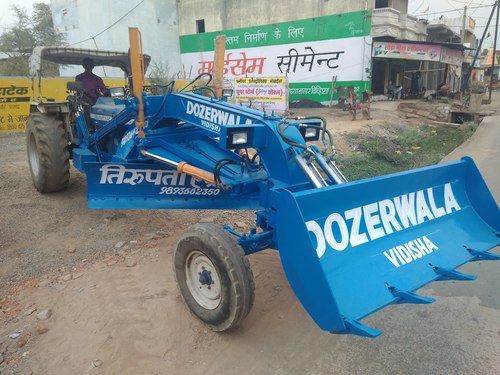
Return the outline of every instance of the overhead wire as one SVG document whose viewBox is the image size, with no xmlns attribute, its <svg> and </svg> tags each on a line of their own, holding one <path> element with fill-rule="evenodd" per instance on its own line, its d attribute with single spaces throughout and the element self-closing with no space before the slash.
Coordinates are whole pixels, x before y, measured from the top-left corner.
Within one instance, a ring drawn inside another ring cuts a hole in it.
<svg viewBox="0 0 500 375">
<path fill-rule="evenodd" d="M 417 8 L 413 10 L 413 13 L 417 12 L 423 5 L 425 1 L 426 0 L 422 0 L 420 4 L 416 7 Z"/>
<path fill-rule="evenodd" d="M 448 13 L 464 11 L 463 10 L 462 8 L 458 8 L 456 9 L 443 11 L 428 13 L 424 13 L 416 14 L 416 16 L 421 16 L 434 15 Z M 468 7 L 468 9 L 472 9 L 487 8 L 491 7 L 491 5 L 482 5 L 480 6 Z"/>
<path fill-rule="evenodd" d="M 146 0 L 142 0 L 110 25 L 96 34 L 90 37 L 80 41 L 69 44 L 66 46 L 71 46 L 86 42 L 92 40 L 97 37 L 101 35 L 113 27 L 131 13 L 142 4 Z"/>
<path fill-rule="evenodd" d="M 465 5 L 468 6 L 472 4 L 477 5 L 482 5 L 483 2 L 484 4 L 484 0 L 479 3 L 472 2 L 475 0 L 468 1 L 466 0 L 463 1 L 459 0 L 450 0 L 450 1 L 463 4 L 467 4 Z"/>
<path fill-rule="evenodd" d="M 476 9 L 473 9 L 470 15 L 470 16 L 475 15 L 473 14 L 477 11 L 477 7 Z M 483 4 L 485 0 L 482 0 L 480 4 Z"/>
</svg>

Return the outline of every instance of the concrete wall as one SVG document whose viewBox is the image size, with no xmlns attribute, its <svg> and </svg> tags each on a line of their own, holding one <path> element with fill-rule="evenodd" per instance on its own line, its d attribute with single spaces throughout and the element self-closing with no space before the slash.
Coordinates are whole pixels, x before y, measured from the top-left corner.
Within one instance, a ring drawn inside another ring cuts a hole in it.
<svg viewBox="0 0 500 375">
<path fill-rule="evenodd" d="M 443 17 L 437 20 L 431 20 L 429 24 L 443 24 L 449 27 L 452 31 L 461 36 L 462 32 L 463 22 L 463 17 L 457 17 L 449 18 Z M 465 38 L 464 43 L 470 43 L 471 48 L 475 46 L 476 37 L 474 33 L 476 21 L 471 17 L 467 16 L 465 20 Z M 491 25 L 494 25 L 494 19 L 492 21 Z M 484 24 L 486 24 L 487 20 L 484 20 Z"/>
<path fill-rule="evenodd" d="M 179 27 L 180 35 L 196 34 L 196 20 L 205 19 L 205 31 L 207 32 L 261 25 L 315 17 L 339 13 L 358 11 L 374 7 L 374 0 L 276 0 L 270 1 L 263 0 L 179 0 Z"/>
<path fill-rule="evenodd" d="M 390 7 L 391 7 L 397 10 L 402 14 L 407 14 L 408 12 L 408 0 L 392 0 L 390 3 Z"/>
<path fill-rule="evenodd" d="M 382 8 L 378 9 L 374 9 L 372 17 L 372 37 L 380 37 L 389 36 L 399 40 L 425 41 L 427 36 L 427 29 L 426 25 L 419 21 L 414 17 L 407 14 L 403 14 L 399 11 L 393 8 Z"/>
<path fill-rule="evenodd" d="M 127 51 L 129 46 L 128 35 L 128 27 L 137 27 L 141 30 L 144 53 L 151 55 L 152 61 L 168 66 L 171 73 L 178 72 L 180 65 L 177 0 L 146 0 L 142 3 L 129 14 L 124 17 L 139 1 L 106 0 L 51 0 L 50 5 L 55 26 L 58 30 L 66 33 L 68 44 L 73 44 L 91 37 L 105 29 L 122 17 L 119 22 L 94 40 L 90 40 L 73 45 L 77 48 L 82 48 L 97 49 L 123 51 Z M 117 76 L 122 76 L 121 70 L 106 68 L 104 72 L 100 67 L 94 70 L 98 75 Z M 68 76 L 73 76 L 83 71 L 80 66 L 61 70 L 61 74 Z"/>
</svg>

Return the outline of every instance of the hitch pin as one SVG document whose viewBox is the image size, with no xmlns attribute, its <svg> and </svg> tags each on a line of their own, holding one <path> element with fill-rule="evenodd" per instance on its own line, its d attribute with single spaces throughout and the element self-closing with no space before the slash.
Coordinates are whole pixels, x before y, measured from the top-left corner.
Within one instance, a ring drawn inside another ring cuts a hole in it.
<svg viewBox="0 0 500 375">
<path fill-rule="evenodd" d="M 156 160 L 164 163 L 177 169 L 180 173 L 184 173 L 197 178 L 201 179 L 210 184 L 215 184 L 213 173 L 194 166 L 187 163 L 183 161 L 177 162 L 149 152 L 144 150 L 140 150 L 142 155 Z"/>
</svg>

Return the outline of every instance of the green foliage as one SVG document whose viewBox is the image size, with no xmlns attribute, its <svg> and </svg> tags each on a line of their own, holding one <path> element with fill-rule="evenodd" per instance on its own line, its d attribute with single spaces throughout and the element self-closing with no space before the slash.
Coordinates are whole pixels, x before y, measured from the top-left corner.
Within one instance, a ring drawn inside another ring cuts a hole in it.
<svg viewBox="0 0 500 375">
<path fill-rule="evenodd" d="M 56 31 L 53 26 L 52 18 L 49 5 L 42 3 L 35 3 L 33 6 L 34 13 L 32 18 L 29 17 L 26 10 L 18 6 L 12 6 L 10 10 L 14 13 L 17 20 L 15 25 L 9 30 L 0 35 L 0 51 L 7 55 L 9 59 L 1 61 L 0 70 L 0 75 L 15 76 L 28 76 L 28 59 L 31 52 L 34 47 L 43 45 L 48 46 L 62 45 L 65 39 L 65 35 Z M 51 76 L 58 75 L 58 65 L 51 63 L 46 63 L 42 71 L 47 75 Z"/>
<path fill-rule="evenodd" d="M 358 150 L 355 154 L 337 157 L 338 165 L 349 180 L 356 180 L 436 164 L 447 154 L 461 144 L 472 135 L 477 126 L 472 125 L 463 125 L 458 128 L 438 127 L 425 125 L 417 127 L 386 128 L 387 134 L 382 135 L 374 132 L 346 136 L 346 140 Z"/>
</svg>

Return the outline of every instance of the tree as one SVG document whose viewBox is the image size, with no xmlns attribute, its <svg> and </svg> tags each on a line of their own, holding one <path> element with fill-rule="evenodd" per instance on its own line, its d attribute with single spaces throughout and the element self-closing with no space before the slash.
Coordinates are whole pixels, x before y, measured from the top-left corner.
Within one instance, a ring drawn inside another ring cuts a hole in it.
<svg viewBox="0 0 500 375">
<path fill-rule="evenodd" d="M 151 84 L 165 85 L 171 81 L 174 80 L 174 76 L 170 72 L 168 64 L 162 61 L 154 61 L 154 60 L 150 62 L 148 78 Z"/>
<path fill-rule="evenodd" d="M 152 60 L 149 66 L 149 73 L 147 76 L 150 85 L 154 86 L 159 85 L 153 89 L 153 93 L 158 94 L 164 94 L 165 90 L 165 85 L 166 85 L 175 79 L 175 76 L 171 74 L 168 64 L 162 61 L 156 61 Z"/>
<path fill-rule="evenodd" d="M 28 15 L 26 9 L 14 5 L 10 8 L 14 13 L 17 20 L 15 25 L 9 30 L 0 35 L 0 51 L 8 58 L 0 61 L 0 75 L 15 76 L 26 76 L 29 74 L 28 63 L 28 59 L 31 52 L 35 46 L 48 45 L 46 46 L 62 45 L 65 40 L 65 34 L 55 31 L 49 5 L 42 3 L 35 3 L 33 6 L 34 15 L 31 19 Z M 59 74 L 58 65 L 51 63 L 44 63 L 43 75 L 56 76 Z"/>
</svg>

